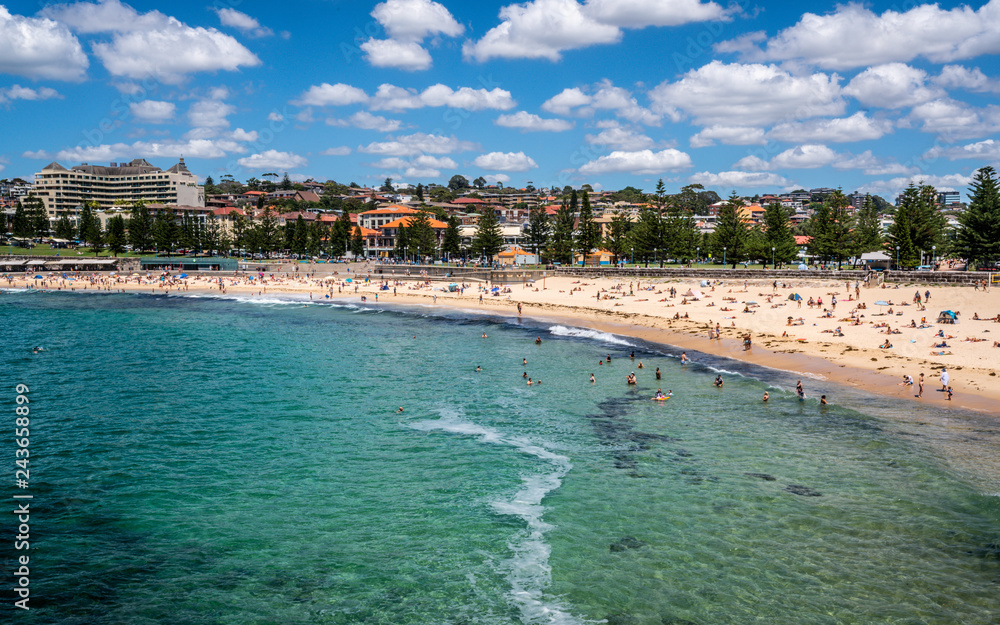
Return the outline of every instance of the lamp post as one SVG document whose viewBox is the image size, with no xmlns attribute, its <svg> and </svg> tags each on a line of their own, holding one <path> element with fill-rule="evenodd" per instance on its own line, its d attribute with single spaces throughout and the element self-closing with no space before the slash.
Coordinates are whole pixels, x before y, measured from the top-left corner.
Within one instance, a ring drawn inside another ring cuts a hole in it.
<svg viewBox="0 0 1000 625">
<path fill-rule="evenodd" d="M 898 272 L 899 268 L 899 253 L 900 247 L 898 244 L 896 247 L 897 254 L 896 257 L 896 269 Z"/>
<path fill-rule="evenodd" d="M 634 247 L 630 248 L 631 252 L 631 260 L 630 264 L 633 264 L 634 266 Z"/>
<path fill-rule="evenodd" d="M 776 248 L 772 246 L 772 271 L 775 267 L 775 254 Z"/>
<path fill-rule="evenodd" d="M 696 247 L 696 255 L 695 264 L 698 264 L 700 257 L 700 247 Z"/>
<path fill-rule="evenodd" d="M 932 271 L 936 270 L 936 245 L 932 245 Z"/>
<path fill-rule="evenodd" d="M 725 267 L 726 263 L 726 257 L 727 247 L 725 246 L 723 247 L 724 253 L 723 267 Z"/>
</svg>

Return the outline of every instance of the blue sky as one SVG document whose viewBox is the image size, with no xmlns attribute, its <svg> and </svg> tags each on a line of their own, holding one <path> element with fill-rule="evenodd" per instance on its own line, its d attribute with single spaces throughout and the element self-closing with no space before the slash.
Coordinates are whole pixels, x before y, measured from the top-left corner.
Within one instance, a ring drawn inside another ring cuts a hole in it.
<svg viewBox="0 0 1000 625">
<path fill-rule="evenodd" d="M 48 162 L 105 164 L 142 157 L 166 169 L 182 156 L 198 177 L 231 175 L 242 181 L 265 173 L 375 185 L 390 177 L 399 182 L 445 183 L 455 173 L 516 186 L 590 185 L 611 190 L 630 185 L 650 191 L 661 177 L 671 191 L 695 182 L 726 196 L 829 186 L 893 196 L 912 179 L 964 192 L 975 169 L 1000 163 L 1000 0 L 968 5 L 903 3 L 831 4 L 778 2 L 722 4 L 700 0 L 535 0 L 522 4 L 393 0 L 367 3 L 308 0 L 285 4 L 252 0 L 155 3 L 109 1 L 65 3 L 22 2 L 0 5 L 0 106 L 6 123 L 0 147 L 0 177 L 29 177 Z"/>
</svg>

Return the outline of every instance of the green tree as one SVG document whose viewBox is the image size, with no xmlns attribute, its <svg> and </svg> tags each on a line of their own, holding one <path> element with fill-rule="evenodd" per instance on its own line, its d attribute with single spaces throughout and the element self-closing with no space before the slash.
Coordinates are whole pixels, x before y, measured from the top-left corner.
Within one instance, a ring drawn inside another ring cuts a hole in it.
<svg viewBox="0 0 1000 625">
<path fill-rule="evenodd" d="M 309 256 L 314 257 L 318 255 L 322 247 L 323 241 L 328 235 L 328 228 L 317 221 L 308 225 L 308 234 L 306 248 L 306 252 Z"/>
<path fill-rule="evenodd" d="M 955 251 L 978 268 L 988 266 L 1000 260 L 1000 194 L 996 173 L 993 167 L 987 166 L 977 170 L 974 176 L 969 196 L 970 202 L 967 209 L 959 216 L 960 226 L 956 234 Z"/>
<path fill-rule="evenodd" d="M 76 236 L 76 230 L 69 218 L 65 214 L 57 221 L 56 228 L 56 238 L 67 240 L 73 240 Z"/>
<path fill-rule="evenodd" d="M 130 213 L 130 217 L 127 224 L 128 234 L 128 241 L 132 246 L 134 251 L 142 251 L 151 249 L 153 246 L 153 219 L 144 201 L 138 200 L 133 203 Z"/>
<path fill-rule="evenodd" d="M 574 246 L 573 234 L 574 226 L 574 215 L 565 197 L 556 215 L 551 237 L 549 241 L 548 256 L 555 262 L 571 265 Z"/>
<path fill-rule="evenodd" d="M 100 220 L 95 217 L 89 229 L 88 240 L 91 253 L 98 257 L 104 246 L 104 233 L 102 229 Z"/>
<path fill-rule="evenodd" d="M 794 236 L 791 230 L 789 218 L 787 211 L 780 203 L 774 202 L 765 207 L 764 224 L 765 245 L 769 253 L 773 247 L 773 259 L 776 264 L 792 263 L 796 258 L 798 251 Z"/>
<path fill-rule="evenodd" d="M 863 203 L 857 213 L 855 236 L 856 250 L 858 254 L 869 252 L 883 251 L 885 244 L 877 205 L 872 196 L 867 194 Z"/>
<path fill-rule="evenodd" d="M 633 225 L 631 220 L 627 214 L 623 212 L 617 212 L 611 219 L 604 244 L 606 248 L 614 254 L 614 261 L 616 265 L 619 261 L 620 257 L 626 256 L 629 248 L 630 234 Z"/>
<path fill-rule="evenodd" d="M 379 190 L 382 192 L 393 193 L 395 190 L 392 183 L 392 178 L 387 177 L 381 186 Z"/>
<path fill-rule="evenodd" d="M 733 269 L 738 262 L 742 262 L 748 259 L 748 246 L 750 235 L 750 229 L 742 211 L 744 204 L 743 200 L 733 191 L 725 204 L 720 208 L 715 231 L 712 240 L 717 255 L 725 247 L 726 260 L 732 263 Z"/>
<path fill-rule="evenodd" d="M 290 247 L 291 251 L 296 254 L 305 254 L 308 244 L 308 229 L 301 212 L 295 220 L 293 228 L 292 241 Z"/>
<path fill-rule="evenodd" d="M 34 237 L 40 237 L 48 235 L 50 228 L 47 211 L 41 198 L 31 194 L 24 199 L 24 209 L 27 217 L 30 221 Z"/>
<path fill-rule="evenodd" d="M 204 233 L 204 239 L 203 241 L 205 248 L 212 252 L 219 253 L 222 248 L 222 236 L 223 234 L 222 227 L 217 216 L 213 211 L 208 214 L 207 222 Z"/>
<path fill-rule="evenodd" d="M 363 256 L 365 252 L 364 245 L 364 238 L 360 225 L 354 226 L 353 234 L 351 238 L 351 251 L 355 258 L 359 258 Z"/>
<path fill-rule="evenodd" d="M 101 207 L 97 202 L 90 201 L 83 204 L 79 219 L 80 239 L 82 243 L 99 243 L 101 236 L 100 222 L 94 212 Z"/>
<path fill-rule="evenodd" d="M 685 203 L 679 200 L 679 196 L 671 196 L 667 204 L 666 215 L 663 219 L 663 244 L 665 248 L 661 257 L 671 256 L 676 259 L 686 259 L 693 256 L 699 235 L 693 215 L 693 210 L 687 207 Z M 662 268 L 662 259 L 660 264 Z"/>
<path fill-rule="evenodd" d="M 410 246 L 414 251 L 418 258 L 435 255 L 437 248 L 437 240 L 436 235 L 430 223 L 430 217 L 426 211 L 420 211 L 410 218 L 407 228 Z"/>
<path fill-rule="evenodd" d="M 126 233 L 126 224 L 123 215 L 116 215 L 109 218 L 106 236 L 106 241 L 109 253 L 116 257 L 125 251 Z"/>
<path fill-rule="evenodd" d="M 577 251 L 583 256 L 583 262 L 586 266 L 586 260 L 592 249 L 596 248 L 600 244 L 601 236 L 600 227 L 595 222 L 589 199 L 589 195 L 586 191 L 582 191 L 581 206 L 577 230 L 578 234 L 576 242 Z"/>
<path fill-rule="evenodd" d="M 415 196 L 418 201 L 422 203 L 424 202 L 424 187 L 422 183 L 418 183 L 416 189 Z"/>
<path fill-rule="evenodd" d="M 257 248 L 263 253 L 268 254 L 277 250 L 281 240 L 280 234 L 277 222 L 277 218 L 270 206 L 267 206 L 264 210 L 260 218 L 254 226 Z"/>
<path fill-rule="evenodd" d="M 451 177 L 448 184 L 448 189 L 455 191 L 465 189 L 469 187 L 469 183 L 467 179 L 462 175 L 456 174 Z"/>
<path fill-rule="evenodd" d="M 478 189 L 483 189 L 486 185 L 486 180 L 481 176 L 475 179 L 472 184 Z"/>
<path fill-rule="evenodd" d="M 941 244 L 944 240 L 943 236 L 946 222 L 943 216 L 937 212 L 936 200 L 938 195 L 932 186 L 924 185 L 917 187 L 911 182 L 903 194 L 899 205 L 896 209 L 893 222 L 888 229 L 888 239 L 893 252 L 898 245 L 898 264 L 900 268 L 914 268 L 919 264 L 921 251 L 930 253 L 933 246 Z"/>
<path fill-rule="evenodd" d="M 641 261 L 645 261 L 648 267 L 649 258 L 658 258 L 659 252 L 667 248 L 664 237 L 664 223 L 658 209 L 646 206 L 640 210 L 637 223 L 632 227 L 629 245 L 630 258 L 637 258 Z"/>
<path fill-rule="evenodd" d="M 409 234 L 406 220 L 400 220 L 400 223 L 396 230 L 396 234 L 394 244 L 394 255 L 398 258 L 408 259 L 411 249 L 415 252 L 415 248 L 410 248 Z"/>
<path fill-rule="evenodd" d="M 459 228 L 460 220 L 455 216 L 450 216 L 447 220 L 447 228 L 444 233 L 441 248 L 441 252 L 449 257 L 449 259 L 457 257 L 461 254 L 461 240 Z"/>
<path fill-rule="evenodd" d="M 529 218 L 527 234 L 527 240 L 533 249 L 537 259 L 541 259 L 541 252 L 547 245 L 552 232 L 552 224 L 545 208 L 541 206 L 537 206 L 529 210 Z"/>
<path fill-rule="evenodd" d="M 471 244 L 471 248 L 474 254 L 485 257 L 488 263 L 492 264 L 494 256 L 498 254 L 503 248 L 503 240 L 502 229 L 495 212 L 491 206 L 485 206 L 480 211 L 477 226 L 476 234 Z"/>
<path fill-rule="evenodd" d="M 281 184 L 281 190 L 292 190 L 293 186 L 288 173 L 285 171 Z"/>
<path fill-rule="evenodd" d="M 179 229 L 176 223 L 173 213 L 168 209 L 159 209 L 154 220 L 152 234 L 157 250 L 171 252 L 175 249 L 179 236 Z"/>
<path fill-rule="evenodd" d="M 23 204 L 19 201 L 15 208 L 12 225 L 12 231 L 15 237 L 29 240 L 34 238 L 35 232 L 32 221 L 28 216 Z"/>
<path fill-rule="evenodd" d="M 854 221 L 848 211 L 849 201 L 839 189 L 825 195 L 826 199 L 821 209 L 814 217 L 817 223 L 813 230 L 814 234 L 809 248 L 823 258 L 832 258 L 837 260 L 838 270 L 845 257 L 853 255 L 855 251 L 855 238 L 853 232 Z"/>
</svg>

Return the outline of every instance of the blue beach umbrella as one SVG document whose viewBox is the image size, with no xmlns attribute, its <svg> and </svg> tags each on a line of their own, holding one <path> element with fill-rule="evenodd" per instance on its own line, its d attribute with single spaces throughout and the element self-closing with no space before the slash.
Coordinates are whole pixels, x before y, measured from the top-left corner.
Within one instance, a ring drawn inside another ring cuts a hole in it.
<svg viewBox="0 0 1000 625">
<path fill-rule="evenodd" d="M 33 279 L 43 279 L 43 276 L 40 274 L 36 274 Z"/>
<path fill-rule="evenodd" d="M 178 275 L 179 278 L 184 278 L 188 277 L 187 274 L 183 273 Z"/>
<path fill-rule="evenodd" d="M 794 293 L 789 295 L 788 300 L 795 301 L 800 301 L 803 299 L 800 294 Z"/>
</svg>

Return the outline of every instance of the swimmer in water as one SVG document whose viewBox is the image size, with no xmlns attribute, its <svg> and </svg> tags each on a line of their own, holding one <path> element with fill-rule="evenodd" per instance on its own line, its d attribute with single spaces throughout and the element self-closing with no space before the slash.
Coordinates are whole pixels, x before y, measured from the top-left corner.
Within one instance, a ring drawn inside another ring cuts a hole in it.
<svg viewBox="0 0 1000 625">
<path fill-rule="evenodd" d="M 403 407 L 399 407 L 396 413 L 402 413 L 403 411 Z"/>
<path fill-rule="evenodd" d="M 762 401 L 766 403 L 769 399 L 769 393 L 766 391 L 765 390 Z"/>
<path fill-rule="evenodd" d="M 538 337 L 536 337 L 536 339 L 535 343 L 539 345 L 540 345 L 542 341 L 541 340 L 540 336 Z"/>
<path fill-rule="evenodd" d="M 593 373 L 591 373 L 590 377 L 590 381 L 591 383 L 595 383 L 596 381 L 595 377 Z"/>
<path fill-rule="evenodd" d="M 822 405 L 826 405 L 829 403 L 828 402 L 825 395 L 821 395 L 820 402 Z"/>
<path fill-rule="evenodd" d="M 657 380 L 660 380 L 661 378 L 661 373 L 659 368 L 657 367 L 656 369 L 655 376 Z"/>
<path fill-rule="evenodd" d="M 475 370 L 477 372 L 481 372 L 481 366 L 477 366 Z"/>
<path fill-rule="evenodd" d="M 686 352 L 682 352 L 681 357 L 681 364 L 686 364 L 689 360 L 686 354 Z"/>
<path fill-rule="evenodd" d="M 721 374 L 716 376 L 716 378 L 714 382 L 714 386 L 721 388 L 724 384 Z"/>
<path fill-rule="evenodd" d="M 533 383 L 532 379 L 530 378 L 528 378 L 527 383 L 528 386 L 532 385 Z"/>
</svg>

